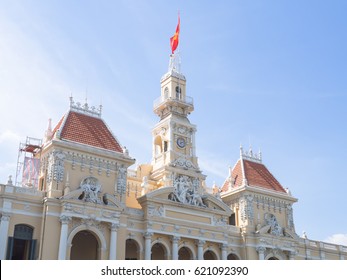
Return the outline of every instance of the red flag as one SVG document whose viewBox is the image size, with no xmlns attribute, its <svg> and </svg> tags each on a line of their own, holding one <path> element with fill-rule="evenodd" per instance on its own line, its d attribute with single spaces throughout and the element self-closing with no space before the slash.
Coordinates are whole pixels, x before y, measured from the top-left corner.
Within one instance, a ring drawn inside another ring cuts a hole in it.
<svg viewBox="0 0 347 280">
<path fill-rule="evenodd" d="M 173 54 L 177 47 L 179 43 L 179 39 L 180 25 L 180 17 L 178 14 L 178 23 L 176 29 L 176 31 L 173 37 L 170 38 L 170 43 L 172 51 L 172 55 Z"/>
</svg>

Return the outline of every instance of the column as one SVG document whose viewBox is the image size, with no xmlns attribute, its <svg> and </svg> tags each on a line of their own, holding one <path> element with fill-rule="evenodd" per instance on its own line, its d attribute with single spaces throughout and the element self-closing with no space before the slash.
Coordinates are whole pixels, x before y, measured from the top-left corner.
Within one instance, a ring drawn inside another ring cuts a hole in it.
<svg viewBox="0 0 347 280">
<path fill-rule="evenodd" d="M 222 244 L 220 245 L 221 251 L 221 259 L 223 260 L 227 260 L 227 244 Z"/>
<path fill-rule="evenodd" d="M 113 223 L 110 226 L 111 233 L 110 238 L 109 256 L 109 260 L 116 260 L 117 258 L 117 231 L 119 227 L 119 224 Z"/>
<path fill-rule="evenodd" d="M 152 241 L 151 238 L 153 235 L 154 234 L 150 232 L 146 232 L 144 235 L 145 241 L 145 260 L 151 260 L 151 245 Z"/>
<path fill-rule="evenodd" d="M 196 152 L 195 139 L 195 129 L 192 129 L 191 135 L 192 143 L 192 156 L 194 157 L 196 156 Z"/>
<path fill-rule="evenodd" d="M 258 246 L 256 249 L 257 253 L 258 251 L 259 256 L 259 260 L 264 260 L 265 258 L 265 254 L 266 248 L 262 246 Z"/>
<path fill-rule="evenodd" d="M 60 239 L 59 246 L 58 259 L 61 260 L 65 260 L 66 258 L 67 245 L 68 229 L 68 225 L 72 218 L 64 215 L 60 217 L 61 227 Z"/>
<path fill-rule="evenodd" d="M 8 236 L 9 223 L 10 219 L 10 214 L 8 213 L 2 213 L 0 227 L 0 258 L 1 260 L 5 260 L 6 258 L 6 252 Z"/>
<path fill-rule="evenodd" d="M 178 243 L 180 239 L 181 238 L 177 236 L 173 236 L 172 239 L 172 260 L 178 260 Z"/>
<path fill-rule="evenodd" d="M 204 259 L 203 254 L 203 246 L 204 248 L 205 241 L 201 240 L 199 240 L 197 241 L 198 251 L 198 260 L 202 260 Z"/>
</svg>

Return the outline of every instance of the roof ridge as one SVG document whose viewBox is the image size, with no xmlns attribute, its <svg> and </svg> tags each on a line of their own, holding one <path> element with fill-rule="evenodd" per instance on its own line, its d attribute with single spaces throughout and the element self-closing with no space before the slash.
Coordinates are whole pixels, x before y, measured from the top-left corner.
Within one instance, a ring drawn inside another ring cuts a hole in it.
<svg viewBox="0 0 347 280">
<path fill-rule="evenodd" d="M 104 120 L 101 116 L 99 118 L 104 124 L 110 133 L 111 135 L 114 139 L 119 145 L 123 152 L 124 152 L 125 147 L 123 147 L 117 137 L 113 132 L 112 130 Z"/>
<path fill-rule="evenodd" d="M 69 111 L 67 111 L 62 117 L 57 124 L 53 130 L 52 135 L 54 137 L 60 138 L 61 131 L 64 126 L 66 122 L 67 116 L 68 118 Z M 60 135 L 55 135 L 58 133 Z"/>
</svg>

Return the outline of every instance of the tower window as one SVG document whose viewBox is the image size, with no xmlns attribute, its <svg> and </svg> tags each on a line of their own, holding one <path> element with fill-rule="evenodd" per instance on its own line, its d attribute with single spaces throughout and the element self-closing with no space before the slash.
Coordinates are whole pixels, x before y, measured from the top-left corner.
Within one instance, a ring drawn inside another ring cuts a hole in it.
<svg viewBox="0 0 347 280">
<path fill-rule="evenodd" d="M 168 148 L 168 142 L 166 141 L 164 141 L 164 152 L 167 152 Z"/>
<path fill-rule="evenodd" d="M 164 90 L 164 99 L 167 99 L 169 95 L 169 90 L 167 86 Z"/>
<path fill-rule="evenodd" d="M 235 226 L 236 225 L 235 214 L 234 212 L 229 218 L 229 225 L 234 225 Z"/>
<path fill-rule="evenodd" d="M 155 155 L 159 155 L 163 152 L 162 145 L 162 140 L 161 136 L 158 135 L 155 139 L 154 141 L 155 149 Z"/>
<path fill-rule="evenodd" d="M 180 87 L 178 86 L 177 85 L 175 91 L 176 89 L 176 99 L 182 100 L 180 99 L 182 99 L 182 92 Z"/>
</svg>

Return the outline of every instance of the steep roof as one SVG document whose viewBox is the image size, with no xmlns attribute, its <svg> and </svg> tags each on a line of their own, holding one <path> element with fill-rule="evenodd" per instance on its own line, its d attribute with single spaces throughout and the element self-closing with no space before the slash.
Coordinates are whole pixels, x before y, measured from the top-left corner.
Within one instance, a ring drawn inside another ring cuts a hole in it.
<svg viewBox="0 0 347 280">
<path fill-rule="evenodd" d="M 113 151 L 123 153 L 123 149 L 104 121 L 100 117 L 86 114 L 70 110 L 66 115 L 64 115 L 57 125 L 53 130 L 53 134 L 59 133 L 59 137 L 61 140 L 65 140 L 104 149 Z"/>
<path fill-rule="evenodd" d="M 241 157 L 235 165 L 231 171 L 231 177 L 229 173 L 229 176 L 225 181 L 222 187 L 222 191 L 224 192 L 228 190 L 231 181 L 233 184 L 233 188 L 237 188 L 243 185 L 244 178 L 249 186 L 262 188 L 285 193 L 287 192 L 267 168 L 260 160 L 255 161 L 255 160 L 248 159 Z"/>
</svg>

